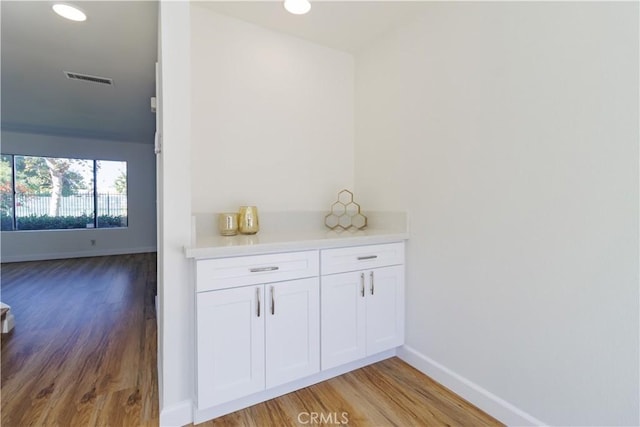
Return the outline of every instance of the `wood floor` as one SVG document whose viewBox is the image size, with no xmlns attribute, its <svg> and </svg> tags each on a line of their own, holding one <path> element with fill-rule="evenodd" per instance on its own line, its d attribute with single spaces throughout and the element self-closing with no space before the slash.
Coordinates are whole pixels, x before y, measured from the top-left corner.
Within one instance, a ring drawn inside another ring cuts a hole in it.
<svg viewBox="0 0 640 427">
<path fill-rule="evenodd" d="M 357 370 L 315 385 L 199 425 L 207 427 L 220 426 L 245 426 L 249 427 L 280 426 L 346 425 L 355 427 L 388 426 L 502 426 L 499 422 L 397 358 L 392 358 Z"/>
<path fill-rule="evenodd" d="M 1 268 L 2 301 L 10 305 L 15 317 L 15 329 L 1 338 L 1 419 L 3 427 L 46 426 L 158 426 L 158 399 L 157 384 L 155 299 L 156 289 L 156 254 L 133 255 L 5 264 Z"/>
<path fill-rule="evenodd" d="M 156 327 L 154 297 L 156 293 L 156 254 L 135 255 L 5 264 L 1 268 L 2 300 L 11 306 L 16 320 L 15 330 L 8 334 L 2 334 L 1 423 L 3 427 L 42 426 L 155 426 L 159 425 L 156 361 Z M 477 426 L 501 425 L 497 421 L 398 359 L 393 358 L 208 422 L 201 426 L 301 426 L 326 425 L 373 426 Z"/>
</svg>

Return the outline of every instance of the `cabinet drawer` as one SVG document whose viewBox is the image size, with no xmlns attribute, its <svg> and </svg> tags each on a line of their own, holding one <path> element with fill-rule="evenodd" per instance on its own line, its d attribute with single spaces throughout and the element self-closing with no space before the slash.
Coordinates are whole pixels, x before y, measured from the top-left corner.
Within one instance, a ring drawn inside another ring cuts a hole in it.
<svg viewBox="0 0 640 427">
<path fill-rule="evenodd" d="M 395 265 L 399 265 L 404 263 L 404 242 L 383 244 L 321 250 L 321 274 L 325 275 L 330 274 L 374 268 Z"/>
<path fill-rule="evenodd" d="M 204 260 L 197 260 L 196 265 L 196 291 L 201 292 L 240 286 L 275 282 L 315 276 L 319 275 L 319 260 L 318 251 L 304 251 L 299 252 L 272 254 Z"/>
</svg>

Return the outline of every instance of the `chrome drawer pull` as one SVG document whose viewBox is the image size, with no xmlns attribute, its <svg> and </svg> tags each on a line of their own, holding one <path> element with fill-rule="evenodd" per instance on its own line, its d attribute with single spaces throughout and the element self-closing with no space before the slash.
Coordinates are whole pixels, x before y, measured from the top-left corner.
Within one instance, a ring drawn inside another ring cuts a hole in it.
<svg viewBox="0 0 640 427">
<path fill-rule="evenodd" d="M 260 298 L 260 288 L 256 288 L 257 307 L 257 317 L 260 317 L 261 313 Z"/>
<path fill-rule="evenodd" d="M 365 286 L 364 282 L 365 280 L 364 273 L 361 273 L 360 277 L 361 281 L 361 296 L 364 297 L 365 295 Z"/>
<path fill-rule="evenodd" d="M 279 270 L 279 267 L 277 266 L 271 266 L 269 267 L 262 267 L 250 268 L 249 271 L 253 273 L 257 272 L 261 272 L 274 271 Z"/>
<path fill-rule="evenodd" d="M 274 288 L 272 285 L 270 289 L 271 293 L 271 314 L 274 315 L 275 313 L 275 305 L 274 292 Z"/>
<path fill-rule="evenodd" d="M 370 291 L 371 295 L 374 295 L 374 273 L 372 270 L 370 273 Z"/>
<path fill-rule="evenodd" d="M 357 257 L 357 260 L 365 260 L 376 259 L 377 257 L 377 255 L 371 255 L 367 256 L 363 256 Z"/>
</svg>

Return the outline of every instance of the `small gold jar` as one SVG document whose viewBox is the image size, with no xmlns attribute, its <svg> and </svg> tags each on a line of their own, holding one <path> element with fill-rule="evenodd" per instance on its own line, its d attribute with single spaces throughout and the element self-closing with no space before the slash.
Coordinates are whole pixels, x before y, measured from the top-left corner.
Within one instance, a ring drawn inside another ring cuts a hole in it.
<svg viewBox="0 0 640 427">
<path fill-rule="evenodd" d="M 238 213 L 220 213 L 218 217 L 218 226 L 220 234 L 224 236 L 232 236 L 237 234 L 238 230 Z"/>
<path fill-rule="evenodd" d="M 259 224 L 257 208 L 256 206 L 241 206 L 239 212 L 238 228 L 240 233 L 245 234 L 256 234 L 259 230 Z"/>
</svg>

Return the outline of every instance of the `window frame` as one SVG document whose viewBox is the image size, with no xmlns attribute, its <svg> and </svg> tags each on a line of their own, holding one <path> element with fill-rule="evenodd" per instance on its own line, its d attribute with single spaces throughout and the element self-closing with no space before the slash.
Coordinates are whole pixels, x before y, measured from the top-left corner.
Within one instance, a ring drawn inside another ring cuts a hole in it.
<svg viewBox="0 0 640 427">
<path fill-rule="evenodd" d="M 0 153 L 1 156 L 10 157 L 11 173 L 11 190 L 12 204 L 11 221 L 12 229 L 8 230 L 0 230 L 4 232 L 60 231 L 79 230 L 102 230 L 115 229 L 120 230 L 129 228 L 129 166 L 127 160 L 102 159 L 92 159 L 72 157 L 51 156 L 27 154 L 5 153 Z M 22 230 L 18 229 L 17 203 L 16 190 L 16 157 L 33 157 L 72 160 L 79 160 L 90 161 L 92 164 L 92 181 L 91 190 L 93 202 L 93 227 L 81 228 L 50 228 Z M 109 227 L 98 227 L 99 205 L 99 198 L 97 177 L 98 173 L 97 166 L 97 162 L 119 162 L 124 163 L 126 172 L 125 178 L 126 184 L 126 190 L 125 194 L 126 200 L 126 225 L 122 225 Z"/>
</svg>

